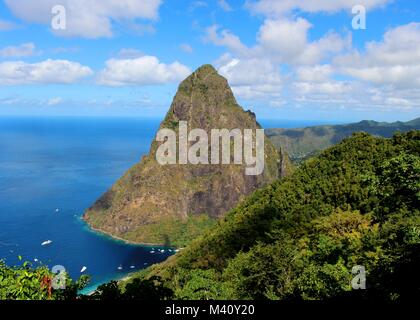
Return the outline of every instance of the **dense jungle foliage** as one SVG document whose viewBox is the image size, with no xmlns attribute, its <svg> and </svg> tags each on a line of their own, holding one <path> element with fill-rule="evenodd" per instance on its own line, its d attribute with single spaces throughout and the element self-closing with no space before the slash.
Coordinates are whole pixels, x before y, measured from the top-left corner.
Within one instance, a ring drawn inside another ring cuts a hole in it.
<svg viewBox="0 0 420 320">
<path fill-rule="evenodd" d="M 102 286 L 88 299 L 270 299 L 293 300 L 362 299 L 403 300 L 420 296 L 420 214 L 419 210 L 420 186 L 420 131 L 411 131 L 403 134 L 399 133 L 390 139 L 377 138 L 364 133 L 357 133 L 302 164 L 291 176 L 283 178 L 251 195 L 202 236 L 166 261 L 133 275 L 130 280 L 122 283 L 112 282 Z M 0 268 L 0 297 L 10 299 L 67 298 L 55 291 L 49 296 L 37 283 L 48 270 L 29 268 L 11 269 L 2 264 Z M 352 289 L 352 282 L 357 275 L 351 271 L 356 266 L 363 266 L 366 273 L 366 290 Z M 28 287 L 20 278 L 26 271 L 32 274 Z M 14 291 L 6 293 L 12 286 Z"/>
</svg>

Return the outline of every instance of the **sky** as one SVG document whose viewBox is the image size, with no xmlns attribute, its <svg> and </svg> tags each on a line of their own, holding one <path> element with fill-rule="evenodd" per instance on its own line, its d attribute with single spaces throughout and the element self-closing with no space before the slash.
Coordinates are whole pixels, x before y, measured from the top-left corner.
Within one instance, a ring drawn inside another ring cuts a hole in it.
<svg viewBox="0 0 420 320">
<path fill-rule="evenodd" d="M 211 63 L 227 78 L 238 101 L 244 108 L 253 110 L 259 119 L 322 120 L 346 122 L 368 119 L 383 121 L 409 120 L 420 116 L 420 2 L 411 0 L 214 0 L 207 1 L 161 0 L 0 0 L 0 116 L 106 116 L 163 117 L 168 110 L 180 82 L 202 64 Z"/>
</svg>

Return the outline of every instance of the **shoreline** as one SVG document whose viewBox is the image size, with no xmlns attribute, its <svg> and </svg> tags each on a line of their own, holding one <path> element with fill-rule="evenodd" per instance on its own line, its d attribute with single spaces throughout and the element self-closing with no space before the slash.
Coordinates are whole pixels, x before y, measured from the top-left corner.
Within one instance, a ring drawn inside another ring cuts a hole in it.
<svg viewBox="0 0 420 320">
<path fill-rule="evenodd" d="M 87 296 L 89 296 L 93 295 L 96 291 L 98 287 L 111 281 L 117 281 L 119 285 L 122 282 L 130 280 L 133 276 L 134 272 L 132 272 L 118 278 L 114 278 L 106 281 L 102 283 L 99 283 L 96 285 L 91 286 L 91 288 L 88 287 L 83 289 L 79 292 L 79 294 Z M 83 293 L 84 290 L 89 290 L 87 291 Z"/>
<path fill-rule="evenodd" d="M 177 249 L 177 247 L 173 246 L 168 246 L 164 244 L 152 243 L 140 242 L 136 242 L 122 238 L 118 236 L 112 234 L 101 229 L 94 227 L 90 224 L 84 219 L 84 215 L 80 216 L 82 222 L 88 227 L 88 229 L 94 232 L 99 234 L 110 238 L 116 240 L 123 242 L 126 244 L 138 246 L 157 247 L 173 248 Z"/>
<path fill-rule="evenodd" d="M 88 223 L 85 219 L 83 214 L 80 218 L 81 222 L 85 225 L 86 229 L 90 232 L 96 233 L 97 235 L 105 237 L 111 239 L 109 240 L 117 241 L 121 242 L 126 245 L 138 246 L 163 248 L 172 249 L 174 254 L 183 248 L 178 248 L 174 246 L 168 246 L 164 244 L 148 243 L 136 242 L 125 239 L 122 238 L 109 233 L 101 229 L 94 227 Z M 135 272 L 131 272 L 127 274 L 120 277 L 113 278 L 106 281 L 106 282 L 96 284 L 98 285 L 93 285 L 91 289 L 89 287 L 81 290 L 82 293 L 85 289 L 89 290 L 81 294 L 90 296 L 95 292 L 100 285 L 107 283 L 111 281 L 116 281 L 120 284 L 122 282 L 130 280 L 133 276 Z M 150 265 L 146 267 L 139 270 L 147 269 Z"/>
<path fill-rule="evenodd" d="M 85 219 L 84 214 L 79 217 L 81 222 L 85 225 L 87 231 L 95 233 L 100 236 L 102 236 L 111 239 L 109 240 L 117 241 L 121 242 L 126 245 L 138 246 L 149 247 L 168 248 L 173 249 L 175 255 L 177 247 L 171 246 L 167 246 L 163 244 L 149 243 L 144 243 L 131 241 L 114 235 L 107 232 L 98 228 L 96 228 L 89 224 Z M 97 289 L 101 285 L 107 283 L 111 281 L 116 281 L 120 284 L 121 282 L 130 280 L 133 276 L 134 272 L 131 272 L 127 274 L 120 277 L 116 277 L 108 280 L 102 283 L 99 283 L 81 290 L 81 294 L 89 296 L 93 294 Z M 146 267 L 139 270 L 143 270 L 151 266 Z M 87 288 L 88 291 L 84 292 Z"/>
</svg>

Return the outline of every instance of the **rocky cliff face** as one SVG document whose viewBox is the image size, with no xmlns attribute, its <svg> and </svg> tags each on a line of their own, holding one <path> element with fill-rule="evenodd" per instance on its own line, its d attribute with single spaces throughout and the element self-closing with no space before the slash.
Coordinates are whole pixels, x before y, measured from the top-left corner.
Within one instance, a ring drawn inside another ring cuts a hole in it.
<svg viewBox="0 0 420 320">
<path fill-rule="evenodd" d="M 239 202 L 241 198 L 277 178 L 279 173 L 279 155 L 270 141 L 265 138 L 265 168 L 263 174 L 253 176 L 245 174 L 246 164 L 180 164 L 160 165 L 156 159 L 156 152 L 161 142 L 153 141 L 149 154 L 133 167 L 121 178 L 85 213 L 84 218 L 92 227 L 103 232 L 134 242 L 160 244 L 178 244 L 189 237 L 200 233 L 201 227 L 220 217 Z M 253 113 L 244 111 L 237 103 L 226 79 L 220 76 L 212 66 L 204 65 L 182 82 L 167 114 L 160 127 L 171 129 L 177 132 L 180 121 L 187 121 L 189 130 L 196 128 L 204 129 L 210 136 L 210 129 L 260 129 Z"/>
</svg>

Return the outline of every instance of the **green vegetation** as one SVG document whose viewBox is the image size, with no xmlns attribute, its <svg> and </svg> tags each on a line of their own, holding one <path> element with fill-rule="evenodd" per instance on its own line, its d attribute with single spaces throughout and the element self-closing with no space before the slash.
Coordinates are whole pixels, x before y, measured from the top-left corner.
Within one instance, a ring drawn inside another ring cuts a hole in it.
<svg viewBox="0 0 420 320">
<path fill-rule="evenodd" d="M 358 133 L 313 158 L 306 161 L 290 175 L 254 192 L 200 237 L 194 240 L 183 250 L 163 262 L 138 273 L 129 280 L 122 283 L 112 282 L 102 286 L 88 299 L 276 299 L 292 301 L 309 300 L 346 300 L 350 299 L 391 300 L 401 301 L 420 297 L 420 213 L 419 209 L 420 193 L 420 131 L 412 131 L 403 134 L 399 133 L 389 139 L 373 137 L 365 133 Z M 7 298 L 39 298 L 47 297 L 38 284 L 44 271 L 38 269 L 27 271 L 35 275 L 27 287 L 25 295 L 7 296 L 5 283 L 15 287 L 19 277 L 8 275 L 10 268 L 1 265 L 0 294 Z M 356 266 L 364 266 L 366 273 L 366 290 L 354 290 L 351 285 L 353 277 L 352 268 Z"/>
<path fill-rule="evenodd" d="M 202 234 L 203 230 L 207 230 L 216 224 L 216 220 L 209 217 L 206 215 L 202 214 L 188 217 L 185 221 L 179 219 L 171 218 L 162 219 L 160 222 L 148 225 L 139 226 L 133 231 L 126 234 L 126 239 L 135 239 L 140 242 L 148 242 L 162 244 L 168 246 L 182 247 L 188 244 L 192 240 Z"/>
<path fill-rule="evenodd" d="M 277 149 L 281 149 L 286 151 L 294 163 L 299 163 L 306 159 L 317 154 L 321 151 L 340 142 L 345 138 L 350 136 L 356 132 L 365 132 L 376 136 L 390 138 L 397 131 L 403 132 L 420 129 L 420 117 L 411 121 L 405 122 L 396 122 L 392 123 L 369 121 L 363 121 L 356 123 L 341 125 L 324 125 L 294 129 L 267 129 L 266 133 Z"/>
<path fill-rule="evenodd" d="M 101 285 L 90 297 L 85 297 L 83 299 L 112 301 L 119 300 L 159 300 L 168 299 L 173 296 L 173 291 L 164 286 L 159 277 L 153 277 L 147 280 L 135 279 L 126 285 L 123 291 L 121 289 L 117 281 L 112 281 L 106 284 Z"/>
<path fill-rule="evenodd" d="M 20 266 L 10 267 L 0 260 L 0 300 L 69 300 L 76 299 L 78 295 L 78 291 L 82 289 L 89 283 L 89 276 L 82 276 L 78 281 L 73 282 L 67 274 L 63 274 L 63 277 L 54 275 L 46 266 L 33 267 L 30 262 L 25 262 Z M 54 283 L 58 286 L 65 284 L 65 289 L 54 290 Z"/>
<path fill-rule="evenodd" d="M 176 299 L 200 298 L 221 299 L 337 299 L 356 298 L 398 300 L 420 296 L 420 279 L 417 274 L 420 266 L 420 217 L 419 210 L 420 186 L 420 131 L 414 131 L 404 134 L 397 134 L 391 139 L 376 138 L 364 133 L 358 133 L 303 164 L 290 176 L 278 181 L 263 189 L 257 191 L 238 207 L 234 209 L 210 231 L 175 256 L 139 275 L 142 280 L 158 276 L 165 285 L 172 290 Z M 351 290 L 352 268 L 357 265 L 365 266 L 367 281 L 367 290 Z"/>
</svg>

